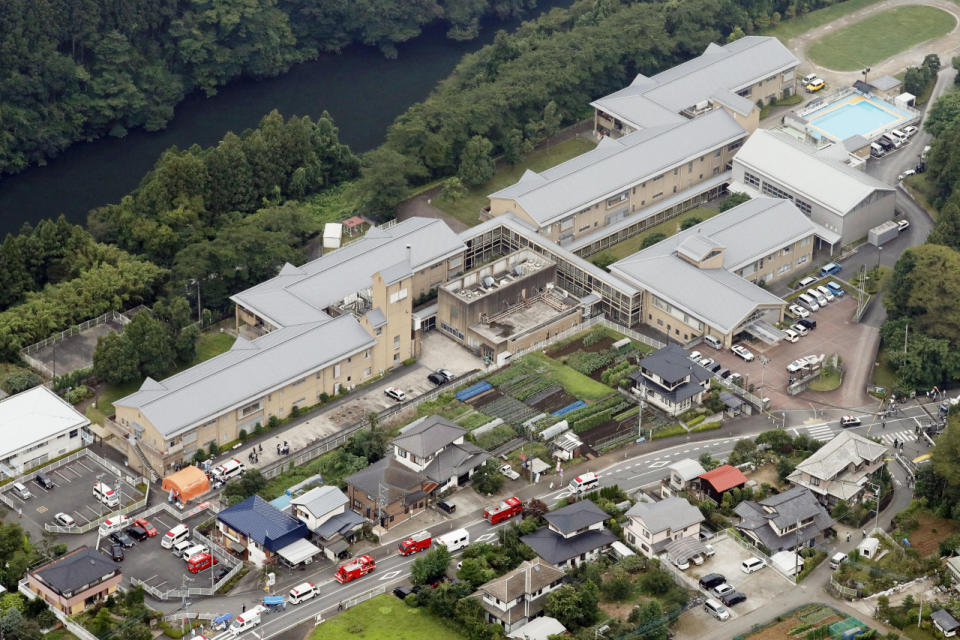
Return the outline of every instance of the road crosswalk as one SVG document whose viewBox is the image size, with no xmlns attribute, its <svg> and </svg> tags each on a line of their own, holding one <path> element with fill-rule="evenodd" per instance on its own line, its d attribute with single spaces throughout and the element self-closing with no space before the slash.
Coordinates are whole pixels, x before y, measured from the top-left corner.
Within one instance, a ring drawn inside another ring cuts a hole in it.
<svg viewBox="0 0 960 640">
<path fill-rule="evenodd" d="M 820 424 L 803 427 L 799 427 L 794 429 L 795 434 L 799 436 L 801 431 L 806 432 L 807 435 L 817 440 L 823 441 L 827 441 L 833 438 L 838 432 L 834 428 L 827 424 Z"/>
<path fill-rule="evenodd" d="M 862 434 L 866 437 L 879 439 L 884 443 L 891 446 L 895 441 L 902 442 L 907 442 L 916 441 L 918 437 L 914 430 L 910 429 L 893 431 L 894 430 L 878 430 L 876 424 L 868 433 Z M 842 430 L 828 424 L 818 424 L 814 425 L 797 427 L 793 429 L 795 435 L 805 434 L 815 439 L 826 442 L 836 436 Z"/>
<path fill-rule="evenodd" d="M 879 435 L 880 439 L 886 444 L 891 445 L 896 441 L 903 442 L 915 441 L 918 438 L 916 434 L 913 430 L 904 430 L 888 433 L 882 431 L 880 434 L 873 434 L 874 436 Z"/>
</svg>

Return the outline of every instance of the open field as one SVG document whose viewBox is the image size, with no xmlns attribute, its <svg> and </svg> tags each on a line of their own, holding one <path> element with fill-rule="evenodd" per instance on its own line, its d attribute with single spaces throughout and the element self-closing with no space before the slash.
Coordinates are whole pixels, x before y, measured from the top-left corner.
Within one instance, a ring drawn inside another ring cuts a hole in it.
<svg viewBox="0 0 960 640">
<path fill-rule="evenodd" d="M 781 22 L 777 25 L 761 31 L 759 35 L 778 37 L 785 44 L 789 40 L 810 30 L 876 3 L 881 0 L 848 0 Z"/>
<path fill-rule="evenodd" d="M 410 608 L 391 594 L 383 594 L 351 608 L 318 626 L 311 635 L 310 640 L 460 640 L 464 637 L 430 615 L 425 608 Z"/>
<path fill-rule="evenodd" d="M 923 511 L 916 513 L 919 524 L 908 536 L 911 547 L 917 551 L 922 557 L 938 551 L 939 542 L 951 534 L 960 530 L 960 524 L 954 521 L 939 518 L 928 512 Z"/>
<path fill-rule="evenodd" d="M 836 71 L 853 71 L 878 63 L 919 43 L 934 39 L 949 33 L 956 25 L 956 19 L 947 12 L 929 6 L 904 6 L 881 12 L 830 34 L 813 43 L 809 50 L 810 58 L 817 64 Z"/>
<path fill-rule="evenodd" d="M 594 142 L 578 136 L 559 143 L 533 151 L 514 166 L 503 163 L 499 165 L 492 179 L 482 185 L 468 190 L 466 195 L 458 200 L 451 201 L 442 196 L 434 198 L 432 204 L 468 226 L 472 226 L 480 223 L 479 212 L 490 203 L 486 195 L 516 183 L 526 170 L 543 171 L 592 149 L 596 146 Z"/>
</svg>

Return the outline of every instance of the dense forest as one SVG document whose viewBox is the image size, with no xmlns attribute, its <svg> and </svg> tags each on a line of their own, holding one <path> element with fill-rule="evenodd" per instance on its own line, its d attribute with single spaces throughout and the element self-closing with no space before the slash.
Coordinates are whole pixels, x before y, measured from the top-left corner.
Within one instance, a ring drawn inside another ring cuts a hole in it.
<svg viewBox="0 0 960 640">
<path fill-rule="evenodd" d="M 58 154 L 72 143 L 106 135 L 123 136 L 129 128 L 163 129 L 173 116 L 175 106 L 189 93 L 198 89 L 210 95 L 227 82 L 241 76 L 263 78 L 285 72 L 292 64 L 316 57 L 320 52 L 336 52 L 354 43 L 379 47 L 387 56 L 396 56 L 396 45 L 419 35 L 423 26 L 442 20 L 447 26 L 450 39 L 472 39 L 478 35 L 480 18 L 491 13 L 502 19 L 518 15 L 535 6 L 536 0 L 130 0 L 100 3 L 94 0 L 0 0 L 0 143 L 0 173 L 13 173 Z"/>
</svg>

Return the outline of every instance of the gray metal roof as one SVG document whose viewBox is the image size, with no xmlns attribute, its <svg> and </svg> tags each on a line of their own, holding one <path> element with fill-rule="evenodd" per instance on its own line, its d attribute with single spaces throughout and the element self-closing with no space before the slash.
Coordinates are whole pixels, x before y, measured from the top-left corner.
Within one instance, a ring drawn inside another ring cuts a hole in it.
<svg viewBox="0 0 960 640">
<path fill-rule="evenodd" d="M 688 458 L 684 458 L 668 466 L 667 468 L 677 472 L 685 482 L 695 479 L 706 471 L 698 461 Z"/>
<path fill-rule="evenodd" d="M 334 486 L 324 486 L 314 488 L 300 496 L 296 497 L 291 500 L 291 504 L 296 505 L 301 505 L 312 513 L 315 517 L 322 516 L 348 503 L 348 498 L 340 489 Z"/>
<path fill-rule="evenodd" d="M 662 173 L 674 167 L 700 157 L 709 152 L 746 136 L 746 131 L 724 110 L 716 110 L 699 118 L 633 133 L 618 139 L 605 138 L 595 149 L 538 174 L 528 170 L 518 183 L 491 194 L 490 198 L 512 199 L 540 225 L 544 226 Z"/>
<path fill-rule="evenodd" d="M 225 411 L 239 406 L 349 356 L 374 346 L 376 342 L 351 314 L 336 318 L 279 329 L 251 341 L 239 337 L 229 351 L 159 382 L 148 377 L 137 392 L 118 400 L 113 404 L 138 409 L 163 436 L 168 438 L 199 424 Z"/>
<path fill-rule="evenodd" d="M 466 434 L 467 430 L 438 415 L 432 415 L 393 440 L 392 444 L 421 458 L 425 458 L 448 446 Z"/>
<path fill-rule="evenodd" d="M 639 363 L 642 368 L 660 377 L 668 383 L 676 382 L 688 376 L 695 380 L 701 381 L 711 377 L 710 372 L 703 367 L 696 361 L 690 359 L 690 353 L 677 344 L 669 344 L 643 358 Z"/>
<path fill-rule="evenodd" d="M 385 457 L 345 479 L 344 483 L 362 491 L 371 496 L 375 497 L 379 495 L 379 488 L 382 483 L 388 490 L 388 504 L 413 493 L 420 491 L 422 482 L 420 474 L 398 462 L 392 457 Z"/>
<path fill-rule="evenodd" d="M 741 113 L 749 113 L 750 101 L 736 95 L 737 91 L 775 74 L 797 66 L 800 61 L 775 37 L 747 36 L 725 45 L 709 44 L 702 55 L 650 77 L 638 75 L 629 87 L 594 101 L 591 105 L 614 114 L 634 126 L 646 126 L 646 119 L 660 114 L 649 102 L 660 107 L 665 111 L 677 113 L 709 98 L 713 99 Z"/>
<path fill-rule="evenodd" d="M 380 271 L 387 283 L 464 250 L 464 246 L 458 237 L 442 220 L 423 218 L 409 218 L 387 229 L 373 228 L 362 238 L 298 267 L 287 265 L 275 277 L 230 297 L 232 301 L 255 312 L 278 326 L 283 326 L 317 320 L 322 314 L 322 310 L 352 294 L 372 286 L 372 275 Z"/>
<path fill-rule="evenodd" d="M 431 462 L 424 470 L 427 477 L 436 482 L 443 484 L 452 477 L 463 475 L 474 470 L 491 457 L 489 453 L 470 443 L 449 445 L 437 456 Z"/>
<path fill-rule="evenodd" d="M 86 546 L 82 546 L 30 572 L 36 575 L 44 583 L 60 594 L 77 591 L 85 585 L 97 581 L 114 572 L 119 572 L 120 567 L 106 556 Z"/>
<path fill-rule="evenodd" d="M 567 539 L 545 527 L 531 534 L 521 537 L 521 541 L 530 546 L 537 555 L 548 563 L 558 565 L 582 554 L 607 547 L 619 538 L 606 528 L 584 532 Z"/>
<path fill-rule="evenodd" d="M 684 499 L 679 497 L 671 497 L 658 502 L 648 503 L 638 502 L 626 512 L 627 516 L 639 519 L 652 534 L 667 530 L 678 531 L 704 520 L 704 516 L 699 510 Z"/>
<path fill-rule="evenodd" d="M 320 525 L 314 531 L 321 539 L 328 540 L 337 535 L 345 535 L 364 522 L 364 517 L 348 508 L 343 513 L 333 516 Z"/>
<path fill-rule="evenodd" d="M 544 515 L 544 519 L 551 525 L 565 534 L 571 533 L 605 520 L 610 517 L 591 500 L 581 500 L 577 502 L 548 513 Z"/>
<path fill-rule="evenodd" d="M 899 86 L 903 83 L 893 76 L 886 74 L 870 80 L 869 83 L 873 88 L 879 91 L 887 91 Z"/>
<path fill-rule="evenodd" d="M 830 148 L 823 152 L 812 146 L 772 130 L 757 129 L 734 157 L 734 163 L 738 163 L 758 175 L 794 191 L 810 202 L 816 203 L 841 216 L 846 215 L 867 198 L 876 192 L 893 192 L 894 188 L 860 171 L 830 157 L 836 153 Z"/>
<path fill-rule="evenodd" d="M 536 593 L 542 589 L 562 579 L 565 575 L 562 571 L 544 563 L 538 558 L 524 562 L 515 569 L 480 586 L 478 590 L 486 593 L 506 603 L 510 602 L 527 592 L 528 584 L 530 594 Z"/>
</svg>

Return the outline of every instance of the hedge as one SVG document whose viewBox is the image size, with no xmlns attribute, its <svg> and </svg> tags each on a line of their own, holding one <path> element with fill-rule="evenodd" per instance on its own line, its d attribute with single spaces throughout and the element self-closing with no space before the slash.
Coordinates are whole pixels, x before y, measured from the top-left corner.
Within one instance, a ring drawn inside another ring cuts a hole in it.
<svg viewBox="0 0 960 640">
<path fill-rule="evenodd" d="M 617 421 L 622 421 L 632 416 L 636 415 L 640 411 L 641 407 L 637 405 L 624 412 L 614 415 L 613 419 Z"/>
<path fill-rule="evenodd" d="M 701 414 L 691 419 L 686 421 L 687 426 L 690 427 L 696 426 L 705 420 L 706 416 Z"/>
<path fill-rule="evenodd" d="M 652 439 L 656 439 L 670 437 L 677 435 L 686 434 L 687 430 L 680 424 L 676 424 L 676 425 L 653 433 Z"/>
<path fill-rule="evenodd" d="M 718 421 L 712 421 L 714 422 L 705 423 L 698 426 L 690 430 L 692 432 L 700 432 L 714 430 L 722 428 L 722 422 Z"/>
<path fill-rule="evenodd" d="M 580 433 L 586 431 L 611 420 L 611 412 L 609 409 L 581 419 L 571 425 L 572 430 L 576 433 Z"/>
</svg>

